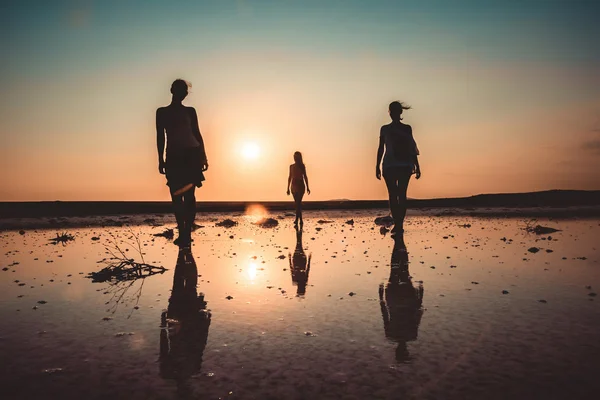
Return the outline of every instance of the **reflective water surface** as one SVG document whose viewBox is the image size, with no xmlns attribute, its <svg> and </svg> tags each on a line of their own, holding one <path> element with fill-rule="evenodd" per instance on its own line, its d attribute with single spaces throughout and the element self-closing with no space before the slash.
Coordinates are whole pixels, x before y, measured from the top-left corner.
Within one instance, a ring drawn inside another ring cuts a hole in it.
<svg viewBox="0 0 600 400">
<path fill-rule="evenodd" d="M 200 215 L 192 247 L 181 250 L 166 237 L 154 236 L 175 225 L 165 216 L 166 225 L 141 223 L 122 227 L 68 229 L 74 240 L 54 243 L 50 240 L 63 232 L 51 230 L 2 231 L 0 265 L 0 343 L 2 398 L 271 398 L 275 399 L 334 398 L 584 398 L 600 388 L 597 377 L 600 354 L 600 307 L 595 294 L 600 288 L 599 220 L 537 221 L 560 231 L 542 236 L 524 232 L 524 221 L 513 219 L 408 216 L 405 235 L 393 238 L 373 223 L 378 211 L 307 212 L 303 231 L 293 229 L 293 218 L 273 214 L 280 224 L 266 229 L 245 216 Z M 115 258 L 167 269 L 140 268 L 131 273 L 98 281 L 87 276 L 113 262 Z M 215 226 L 216 222 L 230 217 L 239 224 L 230 228 Z"/>
</svg>

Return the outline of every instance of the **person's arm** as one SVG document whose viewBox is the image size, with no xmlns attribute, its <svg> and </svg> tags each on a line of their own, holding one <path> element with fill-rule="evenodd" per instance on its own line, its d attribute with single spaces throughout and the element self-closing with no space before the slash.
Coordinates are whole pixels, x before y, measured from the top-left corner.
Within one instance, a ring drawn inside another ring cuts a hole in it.
<svg viewBox="0 0 600 400">
<path fill-rule="evenodd" d="M 165 162 L 164 158 L 165 142 L 165 132 L 164 125 L 162 119 L 161 113 L 161 109 L 159 108 L 156 113 L 156 122 L 157 144 L 158 157 L 159 169 L 159 174 L 165 174 Z"/>
<path fill-rule="evenodd" d="M 311 192 L 309 187 L 309 183 L 306 171 L 306 167 L 305 166 L 304 174 L 304 178 L 306 185 L 307 189 L 307 193 L 310 195 Z"/>
<path fill-rule="evenodd" d="M 208 169 L 208 162 L 204 143 L 199 127 L 198 119 L 196 111 L 193 107 L 190 107 L 190 112 L 192 120 L 191 122 L 192 126 L 192 130 L 194 135 L 200 144 L 201 152 L 203 160 L 203 169 L 204 171 Z"/>
<path fill-rule="evenodd" d="M 416 179 L 420 179 L 421 175 L 420 165 L 418 160 L 419 152 L 416 142 L 414 139 L 412 132 L 412 127 L 409 126 L 410 132 L 410 136 L 412 140 L 414 148 L 413 150 L 414 154 L 414 160 Z"/>
<path fill-rule="evenodd" d="M 290 195 L 290 188 L 292 177 L 292 167 L 290 164 L 289 177 L 288 175 L 287 191 L 287 195 Z"/>
<path fill-rule="evenodd" d="M 376 174 L 376 178 L 380 180 L 381 178 L 381 167 L 380 169 L 382 159 L 384 154 L 384 142 L 383 137 L 380 132 L 379 146 L 377 152 Z"/>
</svg>

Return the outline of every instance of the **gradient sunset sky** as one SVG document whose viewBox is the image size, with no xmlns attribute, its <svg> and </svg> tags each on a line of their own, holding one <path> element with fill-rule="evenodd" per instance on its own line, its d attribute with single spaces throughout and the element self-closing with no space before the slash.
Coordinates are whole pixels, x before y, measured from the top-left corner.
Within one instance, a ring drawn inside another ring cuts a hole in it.
<svg viewBox="0 0 600 400">
<path fill-rule="evenodd" d="M 411 182 L 408 196 L 418 198 L 466 196 L 481 193 L 536 191 L 548 189 L 600 189 L 600 8 L 594 0 L 466 1 L 226 1 L 25 1 L 2 3 L 0 15 L 2 58 L 0 65 L 0 201 L 57 200 L 169 200 L 164 176 L 158 174 L 155 132 L 155 109 L 170 102 L 169 86 L 175 78 L 184 78 L 194 85 L 185 103 L 197 109 L 210 163 L 205 186 L 198 191 L 197 200 L 284 200 L 288 168 L 295 150 L 303 151 L 313 194 L 306 200 L 387 198 L 384 182 L 374 179 L 379 127 L 388 123 L 387 104 L 400 99 L 414 107 L 405 113 L 404 122 L 411 124 L 421 152 L 422 180 Z M 242 148 L 252 142 L 261 150 L 256 160 L 243 157 Z"/>
</svg>

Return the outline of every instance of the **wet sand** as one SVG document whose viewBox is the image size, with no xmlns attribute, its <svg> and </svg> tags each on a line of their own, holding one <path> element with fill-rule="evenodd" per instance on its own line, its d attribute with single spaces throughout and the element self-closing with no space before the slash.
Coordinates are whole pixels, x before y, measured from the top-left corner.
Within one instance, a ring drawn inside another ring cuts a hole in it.
<svg viewBox="0 0 600 400">
<path fill-rule="evenodd" d="M 198 217 L 191 254 L 181 253 L 170 239 L 154 235 L 174 226 L 169 216 L 154 216 L 150 222 L 127 216 L 113 225 L 67 229 L 74 239 L 63 244 L 48 241 L 65 229 L 10 230 L 1 233 L 0 280 L 0 316 L 3 322 L 0 337 L 2 398 L 208 398 L 274 399 L 517 398 L 589 398 L 600 389 L 598 376 L 600 311 L 596 293 L 600 287 L 599 248 L 600 219 L 538 220 L 540 224 L 561 230 L 548 235 L 525 233 L 523 219 L 458 216 L 408 216 L 403 246 L 372 222 L 381 211 L 308 211 L 302 235 L 297 235 L 290 217 L 276 212 L 277 228 L 254 226 L 250 217 L 209 213 Z M 103 268 L 113 237 L 129 258 L 139 259 L 134 240 L 139 237 L 145 263 L 167 268 L 166 272 L 127 282 L 95 283 L 86 276 Z M 229 217 L 239 224 L 229 229 L 214 224 Z"/>
</svg>

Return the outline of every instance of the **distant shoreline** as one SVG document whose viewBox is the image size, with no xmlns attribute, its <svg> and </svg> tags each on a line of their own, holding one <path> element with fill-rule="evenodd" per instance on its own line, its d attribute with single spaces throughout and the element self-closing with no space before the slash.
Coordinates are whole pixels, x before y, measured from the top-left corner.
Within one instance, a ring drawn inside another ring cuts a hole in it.
<svg viewBox="0 0 600 400">
<path fill-rule="evenodd" d="M 449 209 L 512 208 L 516 209 L 531 208 L 563 208 L 584 207 L 586 216 L 599 215 L 600 191 L 558 190 L 536 192 L 501 194 L 485 194 L 459 198 L 421 199 L 409 199 L 409 209 Z M 111 215 L 162 214 L 173 212 L 170 202 L 160 202 L 78 201 L 74 202 L 52 201 L 50 202 L 0 202 L 0 219 L 16 218 L 63 217 L 74 217 Z M 346 210 L 385 209 L 389 206 L 387 200 L 334 200 L 330 201 L 306 201 L 303 206 L 307 210 Z M 199 212 L 244 212 L 249 205 L 259 204 L 271 211 L 287 211 L 293 209 L 293 203 L 289 201 L 283 202 L 197 202 Z"/>
</svg>

